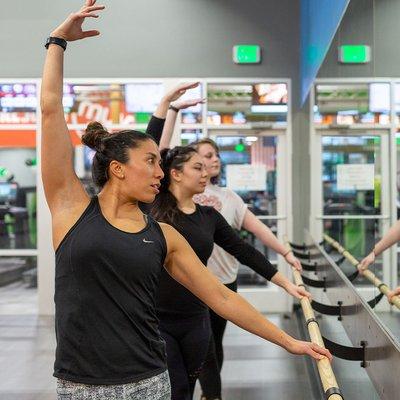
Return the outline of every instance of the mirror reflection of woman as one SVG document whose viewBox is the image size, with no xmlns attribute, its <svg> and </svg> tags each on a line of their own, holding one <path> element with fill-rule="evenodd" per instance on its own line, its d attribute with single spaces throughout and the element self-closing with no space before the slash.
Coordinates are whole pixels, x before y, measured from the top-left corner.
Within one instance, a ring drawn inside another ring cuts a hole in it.
<svg viewBox="0 0 400 400">
<path fill-rule="evenodd" d="M 382 238 L 378 243 L 376 243 L 373 249 L 367 256 L 363 258 L 359 265 L 358 269 L 362 273 L 367 270 L 370 266 L 374 264 L 377 257 L 389 248 L 400 241 L 400 220 L 394 224 Z M 390 301 L 395 296 L 400 296 L 400 286 L 394 290 L 390 292 L 388 296 Z"/>
</svg>

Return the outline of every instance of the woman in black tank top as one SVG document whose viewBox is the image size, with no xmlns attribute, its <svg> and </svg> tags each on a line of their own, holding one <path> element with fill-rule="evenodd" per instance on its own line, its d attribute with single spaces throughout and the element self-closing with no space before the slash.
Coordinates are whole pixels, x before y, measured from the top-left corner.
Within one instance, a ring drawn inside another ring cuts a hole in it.
<svg viewBox="0 0 400 400">
<path fill-rule="evenodd" d="M 82 139 L 83 143 L 96 150 L 93 163 L 93 178 L 101 190 L 97 198 L 90 199 L 76 175 L 73 166 L 73 150 L 62 104 L 63 88 L 63 59 L 66 42 L 98 35 L 98 31 L 81 31 L 85 18 L 95 17 L 104 7 L 95 5 L 95 0 L 86 0 L 86 4 L 77 12 L 72 14 L 51 34 L 44 69 L 41 94 L 42 126 L 42 176 L 46 198 L 52 217 L 53 244 L 56 251 L 56 326 L 57 344 L 54 376 L 58 378 L 58 399 L 116 398 L 121 399 L 170 399 L 170 393 L 166 368 L 164 342 L 160 337 L 155 309 L 155 300 L 160 277 L 164 266 L 170 275 L 216 312 L 247 330 L 275 343 L 296 354 L 308 354 L 316 358 L 331 357 L 328 351 L 310 343 L 298 341 L 274 326 L 239 296 L 223 286 L 207 270 L 181 235 L 169 225 L 159 224 L 150 217 L 146 218 L 139 208 L 138 202 L 151 203 L 156 196 L 163 174 L 159 164 L 161 160 L 157 145 L 149 135 L 130 130 L 110 134 L 98 123 L 90 123 Z M 163 118 L 170 103 L 184 93 L 186 85 L 166 94 L 154 116 Z"/>
</svg>

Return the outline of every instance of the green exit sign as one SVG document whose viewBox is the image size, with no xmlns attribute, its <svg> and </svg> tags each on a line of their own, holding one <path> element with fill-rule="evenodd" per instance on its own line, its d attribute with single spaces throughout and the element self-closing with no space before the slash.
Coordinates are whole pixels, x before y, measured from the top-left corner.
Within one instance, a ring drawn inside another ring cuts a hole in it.
<svg viewBox="0 0 400 400">
<path fill-rule="evenodd" d="M 237 45 L 233 47 L 233 61 L 237 64 L 255 64 L 260 63 L 261 59 L 261 50 L 260 46 L 256 45 Z"/>
<path fill-rule="evenodd" d="M 361 64 L 370 62 L 371 56 L 371 51 L 369 46 L 365 45 L 344 45 L 339 47 L 339 62 L 344 63 Z"/>
</svg>

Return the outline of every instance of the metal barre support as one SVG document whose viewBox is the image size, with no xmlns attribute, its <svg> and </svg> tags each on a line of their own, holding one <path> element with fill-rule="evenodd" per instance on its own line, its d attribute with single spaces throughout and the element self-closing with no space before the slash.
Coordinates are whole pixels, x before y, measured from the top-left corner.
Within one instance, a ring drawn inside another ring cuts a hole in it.
<svg viewBox="0 0 400 400">
<path fill-rule="evenodd" d="M 328 305 L 326 304 L 320 303 L 312 299 L 311 305 L 314 310 L 324 315 L 339 316 L 339 320 L 342 320 L 343 315 L 352 315 L 355 310 L 355 306 L 351 305 L 347 305 L 343 306 L 343 302 L 339 301 L 337 306 Z M 370 307 L 373 308 L 380 302 L 384 295 L 381 293 L 371 300 L 367 302 Z"/>
<path fill-rule="evenodd" d="M 349 316 L 343 310 L 343 327 L 353 347 L 363 346 L 362 342 L 368 341 L 368 346 L 366 353 L 368 364 L 363 363 L 365 370 L 372 382 L 380 399 L 385 400 L 394 400 L 400 392 L 400 381 L 398 377 L 398 367 L 400 363 L 400 344 L 398 340 L 387 328 L 377 316 L 365 300 L 356 289 L 343 272 L 326 252 L 309 233 L 306 229 L 305 234 L 307 242 L 315 244 L 332 268 L 323 268 L 329 281 L 335 284 L 327 291 L 326 296 L 333 305 L 343 300 L 345 304 L 355 307 Z M 347 260 L 354 266 L 358 266 L 358 261 L 342 247 L 338 245 L 340 254 L 345 255 Z M 377 279 L 372 283 L 379 288 L 379 293 L 388 292 L 387 286 Z"/>
<path fill-rule="evenodd" d="M 367 341 L 361 341 L 360 344 L 361 347 L 353 347 L 345 346 L 330 340 L 325 337 L 323 337 L 326 346 L 330 351 L 334 355 L 339 358 L 346 360 L 353 361 L 360 361 L 360 366 L 365 369 L 368 365 L 366 358 Z"/>
</svg>

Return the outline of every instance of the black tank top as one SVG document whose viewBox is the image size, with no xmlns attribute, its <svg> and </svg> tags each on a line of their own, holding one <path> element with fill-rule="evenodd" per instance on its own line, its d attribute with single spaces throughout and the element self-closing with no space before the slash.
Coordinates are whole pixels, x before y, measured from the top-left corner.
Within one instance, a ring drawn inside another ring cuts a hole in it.
<svg viewBox="0 0 400 400">
<path fill-rule="evenodd" d="M 122 384 L 134 382 L 154 376 L 166 370 L 165 344 L 160 336 L 155 308 L 155 298 L 167 250 L 165 238 L 159 224 L 149 216 L 146 228 L 137 233 L 128 233 L 120 230 L 110 224 L 102 214 L 97 197 L 94 197 L 80 218 L 67 234 L 56 251 L 56 280 L 55 284 L 56 328 L 57 345 L 54 376 L 63 379 L 86 384 Z"/>
</svg>

